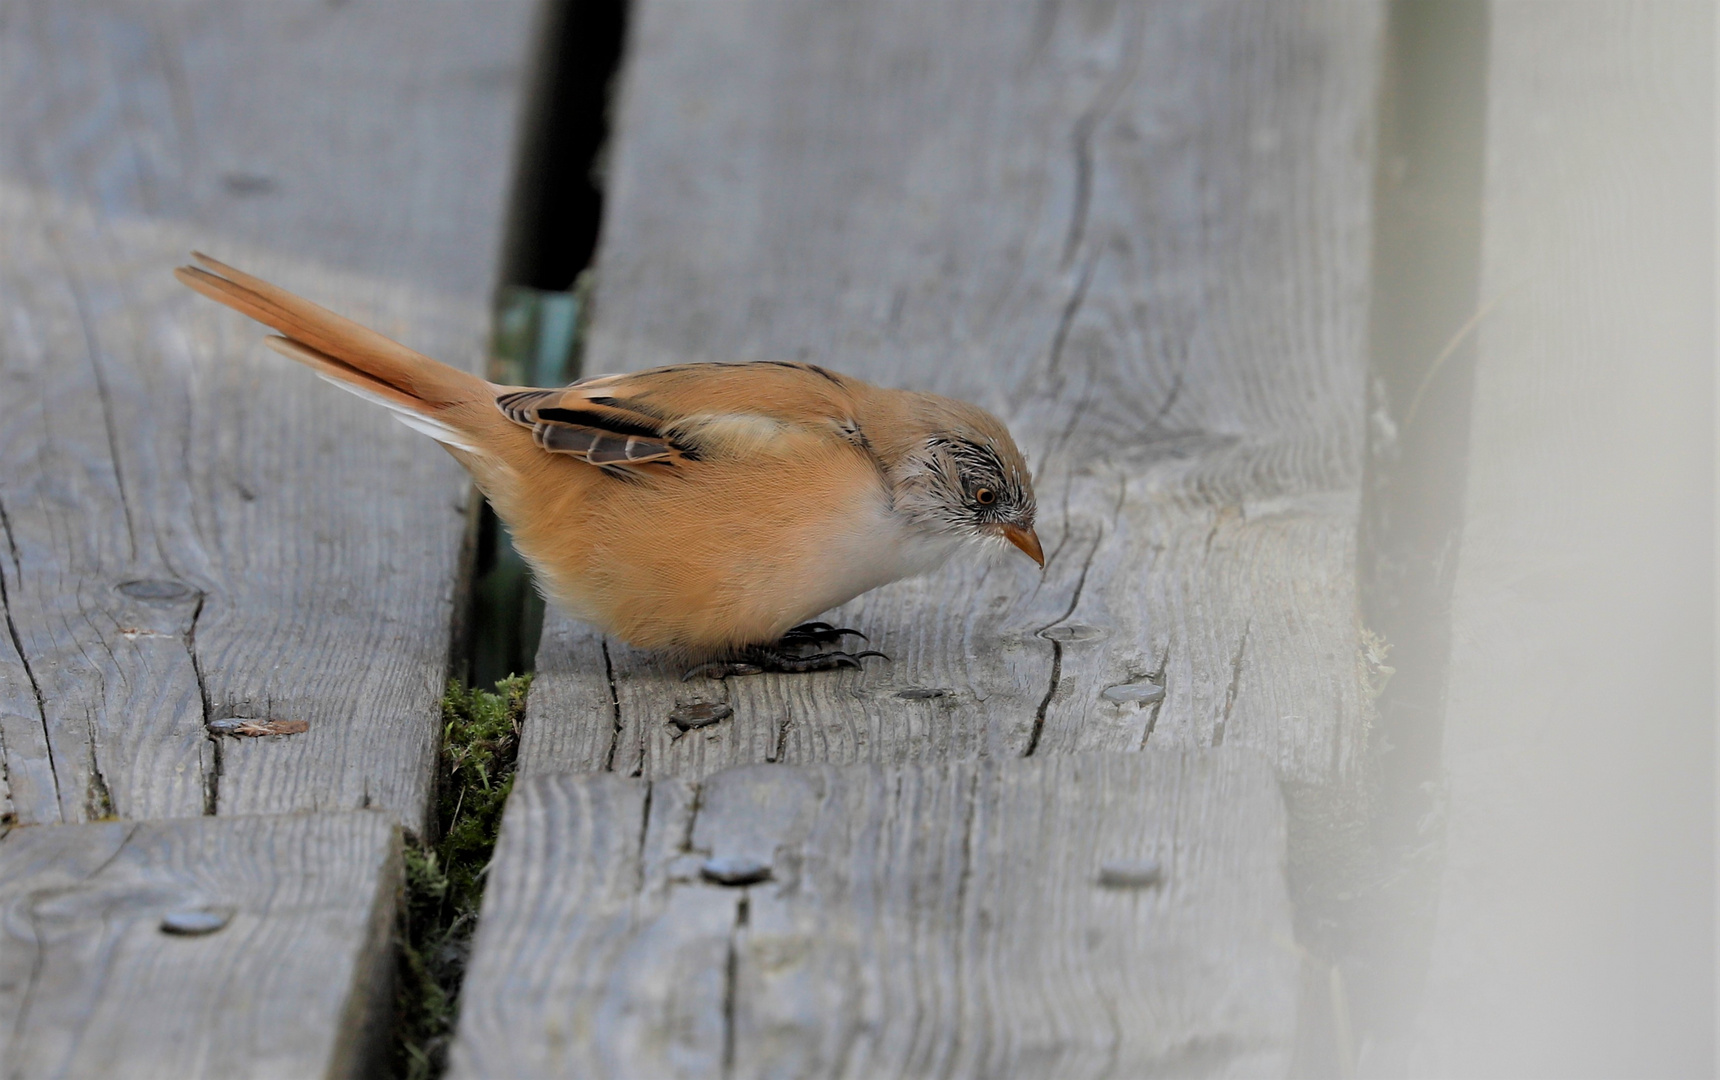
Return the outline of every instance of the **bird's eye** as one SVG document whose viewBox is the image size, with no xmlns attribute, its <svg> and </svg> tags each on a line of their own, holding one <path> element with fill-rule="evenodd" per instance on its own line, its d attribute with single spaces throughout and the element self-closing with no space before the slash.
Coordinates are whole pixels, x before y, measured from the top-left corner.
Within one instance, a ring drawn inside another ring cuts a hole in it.
<svg viewBox="0 0 1720 1080">
<path fill-rule="evenodd" d="M 982 487 L 975 490 L 974 494 L 974 498 L 977 503 L 988 506 L 996 502 L 996 494 L 994 490 Z"/>
</svg>

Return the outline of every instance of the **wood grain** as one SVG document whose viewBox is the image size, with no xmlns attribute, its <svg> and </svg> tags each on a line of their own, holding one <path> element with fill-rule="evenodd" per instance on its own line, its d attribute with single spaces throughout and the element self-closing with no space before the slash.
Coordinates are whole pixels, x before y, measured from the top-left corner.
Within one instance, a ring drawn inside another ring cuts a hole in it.
<svg viewBox="0 0 1720 1080">
<path fill-rule="evenodd" d="M 1295 1020 L 1297 967 L 1284 884 L 1285 815 L 1269 763 L 1252 751 L 1091 754 L 898 766 L 739 767 L 695 783 L 679 777 L 650 782 L 600 775 L 538 777 L 521 783 L 507 812 L 465 991 L 451 1074 L 457 1077 L 554 1075 L 692 1077 L 1266 1075 L 1284 1072 Z M 770 879 L 747 887 L 713 883 L 708 867 L 768 866 Z M 1137 875 L 1133 888 L 1101 885 L 1105 868 Z"/>
<path fill-rule="evenodd" d="M 0 649 L 0 737 L 9 810 L 25 823 L 382 806 L 413 830 L 422 826 L 466 524 L 467 480 L 437 448 L 262 350 L 260 328 L 186 292 L 168 274 L 191 248 L 203 248 L 457 364 L 480 363 L 499 240 L 512 128 L 533 5 L 529 0 L 417 4 L 16 2 L 0 21 L 0 231 L 8 238 L 0 270 L 0 576 L 7 621 Z M 204 722 L 234 716 L 308 722 L 304 735 L 210 741 Z"/>
<path fill-rule="evenodd" d="M 1714 740 L 1715 8 L 1704 3 L 1546 5 L 1512 1 L 1492 4 L 1479 323 L 1465 511 L 1452 600 L 1452 649 L 1442 797 L 1426 824 L 1444 857 L 1425 972 L 1410 972 L 1423 1008 L 1399 1046 L 1377 1039 L 1364 1074 L 1709 1076 L 1715 1073 Z"/>
<path fill-rule="evenodd" d="M 374 1075 L 391 1001 L 393 916 L 400 875 L 400 831 L 378 812 L 17 828 L 0 839 L 0 1074 L 9 1077 L 305 1078 Z M 211 933 L 184 935 L 163 932 L 164 921 L 190 926 L 207 915 L 222 925 Z"/>
<path fill-rule="evenodd" d="M 1261 750 L 1288 780 L 1341 788 L 1359 777 L 1367 718 L 1353 584 L 1379 11 L 1375 4 L 919 3 L 879 0 L 833 5 L 645 0 L 633 12 L 586 363 L 589 373 L 693 360 L 810 359 L 871 380 L 965 396 L 1005 416 L 1036 471 L 1049 564 L 1043 575 L 1019 557 L 882 588 L 830 616 L 868 632 L 893 661 L 857 672 L 681 684 L 677 672 L 553 616 L 544 638 L 521 760 L 526 773 L 609 768 L 626 775 L 698 777 L 741 762 L 901 763 L 965 756 L 1240 745 Z M 728 700 L 735 719 L 681 738 L 667 714 L 692 697 Z M 1163 702 L 1105 699 L 1108 687 L 1162 684 Z"/>
</svg>

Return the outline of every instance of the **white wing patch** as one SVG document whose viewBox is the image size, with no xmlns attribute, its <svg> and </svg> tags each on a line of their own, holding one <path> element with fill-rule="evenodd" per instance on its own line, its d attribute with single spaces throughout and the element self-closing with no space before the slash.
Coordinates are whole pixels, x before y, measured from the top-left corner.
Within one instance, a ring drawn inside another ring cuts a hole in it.
<svg viewBox="0 0 1720 1080">
<path fill-rule="evenodd" d="M 750 452 L 785 453 L 801 438 L 813 433 L 808 428 L 762 414 L 740 413 L 695 414 L 677 420 L 670 428 L 676 435 L 700 446 L 723 453 L 742 455 Z"/>
</svg>

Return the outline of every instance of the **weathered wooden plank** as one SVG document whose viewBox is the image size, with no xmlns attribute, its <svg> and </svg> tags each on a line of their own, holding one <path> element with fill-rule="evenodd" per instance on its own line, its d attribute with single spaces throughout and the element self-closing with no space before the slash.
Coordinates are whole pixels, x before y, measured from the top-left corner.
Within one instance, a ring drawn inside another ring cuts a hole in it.
<svg viewBox="0 0 1720 1080">
<path fill-rule="evenodd" d="M 691 360 L 810 359 L 869 379 L 965 396 L 1005 416 L 1036 469 L 1049 567 L 1042 576 L 1022 559 L 963 566 L 877 591 L 832 616 L 866 630 L 894 662 L 851 673 L 680 684 L 675 671 L 562 620 L 547 627 L 520 761 L 527 773 L 606 768 L 642 776 L 701 775 L 741 762 L 900 762 L 966 755 L 1243 744 L 1263 751 L 1287 778 L 1329 785 L 1357 777 L 1367 712 L 1356 633 L 1353 563 L 1379 8 L 1372 4 L 899 2 L 823 4 L 646 0 L 636 6 L 609 180 L 588 372 Z M 681 739 L 668 712 L 694 696 L 727 700 L 734 720 Z"/>
<path fill-rule="evenodd" d="M 1285 1071 L 1295 1016 L 1297 968 L 1284 881 L 1285 816 L 1269 764 L 1255 753 L 1227 751 L 1096 754 L 893 767 L 741 767 L 704 779 L 631 780 L 601 775 L 539 777 L 521 783 L 507 812 L 466 987 L 452 1064 L 453 1076 L 938 1076 L 1269 1075 Z M 753 885 L 721 885 L 712 875 L 742 879 L 770 875 Z"/>
<path fill-rule="evenodd" d="M 469 490 L 461 471 L 434 448 L 260 349 L 258 328 L 187 293 L 168 274 L 193 246 L 220 254 L 459 364 L 480 362 L 532 0 L 418 4 L 18 2 L 0 20 L 0 230 L 7 238 L 0 274 L 0 527 L 7 642 L 0 646 L 0 733 L 13 813 L 29 822 L 381 806 L 415 829 L 424 813 Z M 234 716 L 308 721 L 304 735 L 210 741 L 204 722 Z"/>
<path fill-rule="evenodd" d="M 399 830 L 378 812 L 16 828 L 0 839 L 0 1073 L 8 1077 L 329 1077 L 374 1075 L 391 1008 L 392 928 L 400 874 Z"/>
<path fill-rule="evenodd" d="M 1377 1041 L 1363 1072 L 1438 1075 L 1714 1076 L 1714 611 L 1715 11 L 1709 3 L 1594 2 L 1571 6 L 1502 1 L 1491 6 L 1481 285 L 1467 489 L 1452 605 L 1450 692 L 1444 735 L 1446 785 L 1428 837 L 1444 836 L 1444 865 L 1419 1017 L 1403 1046 Z"/>
</svg>

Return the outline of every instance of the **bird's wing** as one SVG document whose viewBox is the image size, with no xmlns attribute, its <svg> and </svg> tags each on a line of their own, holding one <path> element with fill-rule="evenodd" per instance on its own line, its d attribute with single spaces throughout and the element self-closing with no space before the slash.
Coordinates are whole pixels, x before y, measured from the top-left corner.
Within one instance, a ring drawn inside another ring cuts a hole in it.
<svg viewBox="0 0 1720 1080">
<path fill-rule="evenodd" d="M 626 409 L 569 399 L 567 390 L 531 390 L 508 392 L 497 397 L 497 405 L 510 420 L 532 429 L 534 442 L 545 451 L 572 456 L 593 465 L 613 469 L 657 463 L 678 463 L 696 455 L 690 446 L 678 444 L 661 423 L 651 417 Z"/>
<path fill-rule="evenodd" d="M 839 439 L 865 445 L 855 418 L 855 396 L 865 385 L 811 365 L 760 362 L 740 364 L 689 364 L 583 380 L 563 389 L 514 389 L 497 397 L 498 408 L 511 420 L 532 429 L 535 442 L 546 451 L 569 455 L 612 471 L 654 464 L 674 464 L 716 456 L 794 456 L 820 441 Z"/>
</svg>

